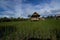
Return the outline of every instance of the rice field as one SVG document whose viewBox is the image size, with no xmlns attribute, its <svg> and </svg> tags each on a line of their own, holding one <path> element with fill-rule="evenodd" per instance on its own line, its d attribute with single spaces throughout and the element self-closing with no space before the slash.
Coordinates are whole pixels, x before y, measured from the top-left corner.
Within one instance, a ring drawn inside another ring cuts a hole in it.
<svg viewBox="0 0 60 40">
<path fill-rule="evenodd" d="M 55 29 L 58 29 L 59 31 L 60 27 L 60 20 L 51 19 L 47 19 L 45 20 L 34 21 L 26 20 L 28 21 L 23 21 L 9 22 L 1 22 L 0 25 L 0 40 L 28 40 L 29 38 L 38 38 L 42 40 L 44 40 L 40 38 L 52 38 L 50 36 L 54 35 L 53 36 L 55 39 L 55 32 L 56 34 Z M 37 39 L 37 40 L 38 40 L 39 39 Z"/>
</svg>

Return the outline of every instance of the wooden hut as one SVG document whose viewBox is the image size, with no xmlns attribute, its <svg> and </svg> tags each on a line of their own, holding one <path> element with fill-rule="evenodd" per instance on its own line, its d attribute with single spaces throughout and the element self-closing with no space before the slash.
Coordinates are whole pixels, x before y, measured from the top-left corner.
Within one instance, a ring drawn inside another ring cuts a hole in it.
<svg viewBox="0 0 60 40">
<path fill-rule="evenodd" d="M 56 19 L 60 19 L 60 14 L 55 15 L 56 17 Z"/>
<path fill-rule="evenodd" d="M 36 12 L 34 12 L 31 16 L 31 18 L 29 19 L 34 20 L 39 20 L 40 15 Z"/>
</svg>

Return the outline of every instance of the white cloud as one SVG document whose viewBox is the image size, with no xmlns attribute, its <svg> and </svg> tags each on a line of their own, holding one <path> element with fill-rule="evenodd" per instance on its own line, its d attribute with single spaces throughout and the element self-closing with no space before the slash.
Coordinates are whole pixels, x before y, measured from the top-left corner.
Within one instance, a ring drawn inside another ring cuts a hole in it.
<svg viewBox="0 0 60 40">
<path fill-rule="evenodd" d="M 9 2 L 12 2 L 10 0 L 6 1 L 2 0 L 0 2 L 0 6 L 4 8 L 6 11 L 2 12 L 4 14 L 8 16 L 11 16 L 6 14 L 15 14 L 12 16 L 17 17 L 27 17 L 30 13 L 30 15 L 34 12 L 36 12 L 42 15 L 48 15 L 53 14 L 51 10 L 60 10 L 60 5 L 59 4 L 60 2 L 55 1 L 57 0 L 51 0 L 53 1 L 49 4 L 45 3 L 47 4 L 42 5 L 38 4 L 38 5 L 24 4 L 23 5 L 22 0 L 14 0 L 11 5 Z M 60 13 L 60 12 L 56 12 L 59 13 Z M 23 0 L 25 1 L 27 0 Z M 8 3 L 9 3 L 9 4 L 8 5 Z M 12 10 L 13 9 L 15 10 Z M 1 16 L 1 15 L 0 14 L 0 16 Z"/>
<path fill-rule="evenodd" d="M 51 10 L 56 10 L 60 10 L 60 7 L 59 2 L 53 1 L 49 4 L 47 4 L 47 3 L 43 5 L 41 5 L 39 4 L 34 6 L 30 4 L 24 4 L 25 8 L 25 9 L 22 10 L 26 10 L 22 12 L 26 12 L 26 16 L 27 14 L 31 14 L 36 11 L 37 12 L 42 15 L 53 15 L 54 13 L 53 14 Z M 58 13 L 57 11 L 56 13 Z M 60 12 L 60 11 L 59 11 L 59 12 Z"/>
</svg>

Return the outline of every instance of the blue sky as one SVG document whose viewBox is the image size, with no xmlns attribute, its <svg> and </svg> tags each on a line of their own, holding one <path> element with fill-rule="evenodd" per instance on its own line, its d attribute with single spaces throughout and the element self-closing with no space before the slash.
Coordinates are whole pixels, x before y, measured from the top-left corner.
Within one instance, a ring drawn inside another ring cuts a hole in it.
<svg viewBox="0 0 60 40">
<path fill-rule="evenodd" d="M 29 16 L 27 15 L 32 15 L 32 13 L 36 12 L 40 14 L 42 16 L 46 16 L 51 15 L 60 14 L 60 0 L 0 0 L 0 17 L 24 17 L 25 18 Z"/>
</svg>

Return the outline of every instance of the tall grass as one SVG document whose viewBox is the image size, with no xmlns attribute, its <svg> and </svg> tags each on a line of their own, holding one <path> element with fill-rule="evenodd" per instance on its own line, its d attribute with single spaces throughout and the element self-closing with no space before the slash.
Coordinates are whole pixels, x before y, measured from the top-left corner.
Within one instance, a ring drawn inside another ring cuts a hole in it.
<svg viewBox="0 0 60 40">
<path fill-rule="evenodd" d="M 53 34 L 55 34 L 55 32 L 53 30 L 55 30 L 55 29 L 60 29 L 60 20 L 55 20 L 55 19 L 46 19 L 46 20 L 39 20 L 39 21 L 30 21 L 29 19 L 28 21 L 16 21 L 16 22 L 2 22 L 0 23 L 0 30 L 3 25 L 5 27 L 7 26 L 7 27 L 10 27 L 12 25 L 12 27 L 16 27 L 17 30 L 16 31 L 14 29 L 12 34 L 12 30 L 11 33 L 8 35 L 5 34 L 6 36 L 1 38 L 4 40 L 4 39 L 7 39 L 7 40 L 27 40 L 27 39 L 32 37 L 32 38 L 51 38 L 52 35 L 54 36 Z M 13 29 L 11 28 L 11 30 Z M 9 29 L 9 28 L 8 28 Z M 6 32 L 7 32 L 7 31 Z M 15 31 L 15 32 L 14 32 Z"/>
</svg>

